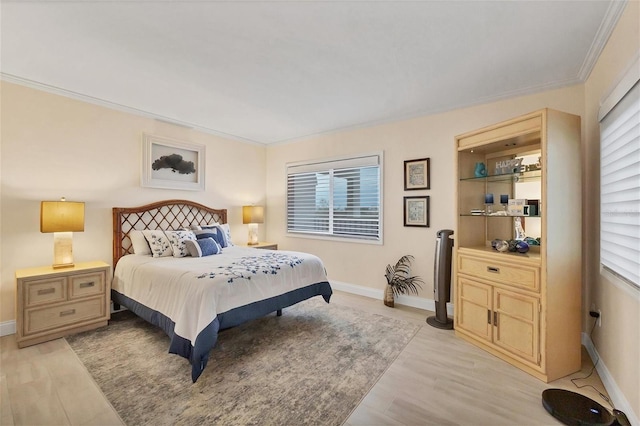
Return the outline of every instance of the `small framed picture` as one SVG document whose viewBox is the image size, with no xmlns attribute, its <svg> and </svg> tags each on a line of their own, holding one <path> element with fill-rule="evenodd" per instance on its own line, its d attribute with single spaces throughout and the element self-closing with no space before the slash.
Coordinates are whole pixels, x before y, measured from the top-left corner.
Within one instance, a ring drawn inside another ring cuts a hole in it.
<svg viewBox="0 0 640 426">
<path fill-rule="evenodd" d="M 425 227 L 429 227 L 429 204 L 430 196 L 409 196 L 404 198 L 404 226 Z"/>
<path fill-rule="evenodd" d="M 508 204 L 507 211 L 509 215 L 518 216 L 529 215 L 524 213 L 526 203 L 526 199 L 509 199 Z M 528 208 L 527 211 L 528 214 Z"/>
<path fill-rule="evenodd" d="M 404 190 L 413 190 L 430 189 L 430 158 L 421 158 L 423 159 L 409 160 L 404 161 Z"/>
<path fill-rule="evenodd" d="M 144 134 L 143 139 L 143 156 L 141 185 L 145 187 L 201 191 L 205 190 L 205 146 L 192 144 L 180 141 Z"/>
</svg>

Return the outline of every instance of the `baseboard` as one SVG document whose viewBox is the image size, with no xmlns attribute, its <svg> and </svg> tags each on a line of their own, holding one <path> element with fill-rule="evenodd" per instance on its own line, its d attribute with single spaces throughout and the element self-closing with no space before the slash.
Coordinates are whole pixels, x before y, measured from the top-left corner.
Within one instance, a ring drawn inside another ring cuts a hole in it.
<svg viewBox="0 0 640 426">
<path fill-rule="evenodd" d="M 15 334 L 16 332 L 16 321 L 14 320 L 10 320 L 12 321 L 8 321 L 0 323 L 0 337 L 8 335 Z"/>
<path fill-rule="evenodd" d="M 374 289 L 353 284 L 332 280 L 329 282 L 335 290 L 343 291 L 348 293 L 355 294 L 383 301 L 384 291 L 379 289 Z M 435 302 L 433 299 L 429 299 L 413 296 L 401 295 L 396 298 L 395 303 L 420 309 L 432 312 L 435 312 Z M 454 309 L 453 304 L 447 302 L 447 314 L 452 317 Z"/>
<path fill-rule="evenodd" d="M 582 343 L 587 350 L 593 363 L 597 362 L 596 369 L 602 382 L 611 399 L 612 404 L 619 410 L 623 411 L 627 416 L 632 425 L 640 425 L 640 420 L 637 414 L 633 410 L 630 404 L 616 383 L 597 351 L 589 335 L 583 332 L 582 335 Z"/>
</svg>

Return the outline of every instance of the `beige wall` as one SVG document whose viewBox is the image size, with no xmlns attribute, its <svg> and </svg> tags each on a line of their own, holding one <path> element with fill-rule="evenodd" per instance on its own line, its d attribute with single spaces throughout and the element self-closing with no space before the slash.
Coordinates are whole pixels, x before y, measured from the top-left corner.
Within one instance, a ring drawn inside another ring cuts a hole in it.
<svg viewBox="0 0 640 426">
<path fill-rule="evenodd" d="M 546 107 L 582 116 L 584 107 L 583 84 L 562 89 L 409 120 L 349 131 L 338 132 L 290 143 L 267 147 L 267 208 L 270 213 L 267 225 L 269 240 L 277 241 L 281 248 L 311 252 L 321 257 L 326 265 L 330 279 L 382 291 L 385 285 L 384 270 L 387 264 L 396 262 L 401 255 L 409 254 L 415 256 L 412 272 L 424 278 L 425 284 L 419 296 L 433 300 L 433 269 L 436 231 L 443 229 L 455 229 L 454 199 L 456 179 L 454 173 L 454 135 L 478 128 Z M 286 233 L 286 216 L 285 193 L 286 187 L 285 164 L 290 162 L 376 151 L 384 151 L 383 215 L 384 219 L 384 245 L 374 245 L 289 237 Z M 403 161 L 429 156 L 431 167 L 431 189 L 422 191 L 403 191 Z M 403 227 L 403 196 L 430 195 L 430 228 Z"/>
<path fill-rule="evenodd" d="M 585 85 L 585 109 L 584 122 L 585 126 L 584 149 L 584 180 L 585 218 L 584 229 L 587 251 L 584 263 L 584 275 L 586 279 L 586 289 L 584 306 L 586 329 L 590 327 L 593 320 L 587 316 L 592 304 L 602 312 L 602 327 L 596 327 L 592 338 L 598 352 L 611 375 L 635 412 L 636 418 L 640 417 L 640 294 L 624 284 L 600 273 L 599 260 L 599 179 L 600 171 L 599 152 L 600 146 L 598 120 L 598 111 L 601 100 L 606 97 L 622 75 L 640 53 L 640 1 L 630 1 L 627 6 L 606 46 Z"/>
<path fill-rule="evenodd" d="M 382 292 L 384 267 L 406 253 L 416 256 L 414 272 L 427 282 L 419 296 L 432 299 L 433 254 L 436 230 L 455 227 L 454 201 L 453 136 L 541 108 L 548 107 L 583 116 L 585 252 L 584 332 L 592 323 L 587 313 L 592 303 L 603 312 L 603 324 L 593 335 L 597 350 L 615 382 L 636 413 L 640 415 L 640 300 L 600 274 L 598 266 L 598 202 L 599 148 L 597 113 L 599 102 L 640 49 L 640 10 L 638 1 L 630 1 L 586 84 L 393 123 L 330 134 L 266 148 L 220 138 L 145 118 L 4 82 L 0 83 L 2 115 L 0 135 L 0 227 L 2 234 L 0 246 L 0 323 L 14 320 L 14 270 L 20 268 L 46 264 L 52 262 L 52 236 L 38 232 L 39 201 L 65 197 L 86 202 L 86 232 L 73 234 L 76 261 L 99 259 L 111 262 L 111 206 L 133 206 L 168 198 L 187 198 L 210 206 L 228 208 L 234 239 L 242 241 L 246 235 L 246 227 L 240 224 L 240 205 L 266 202 L 266 226 L 261 227 L 261 238 L 278 243 L 281 248 L 312 252 L 323 258 L 331 279 Z M 285 193 L 285 164 L 289 162 L 379 151 L 384 151 L 384 246 L 287 237 L 286 232 Z M 207 190 L 203 192 L 161 190 L 140 187 L 141 139 L 142 132 L 203 144 L 207 147 Z M 402 196 L 420 194 L 431 195 L 431 228 L 424 229 L 402 226 Z M 403 160 L 431 157 L 431 190 L 403 192 Z"/>
<path fill-rule="evenodd" d="M 249 203 L 263 203 L 265 199 L 265 147 L 224 139 L 184 128 L 2 81 L 1 88 L 2 117 L 1 124 L 1 250 L 0 323 L 15 319 L 14 271 L 19 268 L 51 264 L 53 260 L 53 235 L 39 233 L 39 204 L 41 200 L 55 200 L 64 195 L 68 200 L 85 202 L 85 232 L 74 234 L 74 257 L 76 261 L 101 260 L 112 263 L 112 207 L 136 206 L 165 199 L 187 199 L 218 208 L 227 208 L 233 239 L 242 242 L 247 238 L 246 225 L 241 225 L 241 205 Z M 140 175 L 143 132 L 206 146 L 206 192 L 146 188 L 140 187 Z"/>
</svg>

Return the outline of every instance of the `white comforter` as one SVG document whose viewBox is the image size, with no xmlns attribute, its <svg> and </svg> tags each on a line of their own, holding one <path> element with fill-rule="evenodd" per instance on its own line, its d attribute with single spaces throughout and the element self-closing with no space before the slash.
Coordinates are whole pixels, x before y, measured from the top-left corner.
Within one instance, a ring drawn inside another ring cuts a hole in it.
<svg viewBox="0 0 640 426">
<path fill-rule="evenodd" d="M 327 280 L 323 264 L 316 256 L 306 253 L 266 250 L 241 247 L 226 247 L 221 254 L 198 258 L 188 257 L 180 258 L 166 257 L 156 258 L 138 255 L 128 255 L 121 258 L 115 268 L 112 289 L 170 318 L 175 324 L 174 333 L 194 342 L 199 333 L 220 314 L 235 308 L 283 294 L 296 289 Z"/>
</svg>

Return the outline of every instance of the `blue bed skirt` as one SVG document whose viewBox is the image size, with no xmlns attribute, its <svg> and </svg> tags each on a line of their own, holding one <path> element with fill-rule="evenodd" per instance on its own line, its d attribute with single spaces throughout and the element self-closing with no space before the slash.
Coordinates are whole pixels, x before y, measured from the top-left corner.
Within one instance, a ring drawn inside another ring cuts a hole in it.
<svg viewBox="0 0 640 426">
<path fill-rule="evenodd" d="M 268 314 L 295 304 L 315 296 L 321 295 L 328 304 L 332 293 L 331 285 L 327 282 L 320 282 L 284 294 L 236 308 L 218 315 L 197 337 L 194 343 L 174 333 L 175 323 L 163 314 L 148 307 L 112 289 L 111 294 L 112 302 L 124 306 L 131 311 L 148 322 L 161 328 L 169 336 L 171 341 L 169 349 L 169 353 L 177 354 L 189 360 L 192 366 L 192 379 L 195 383 L 207 364 L 210 352 L 216 344 L 219 331 L 236 326 L 248 321 L 262 317 Z"/>
</svg>

